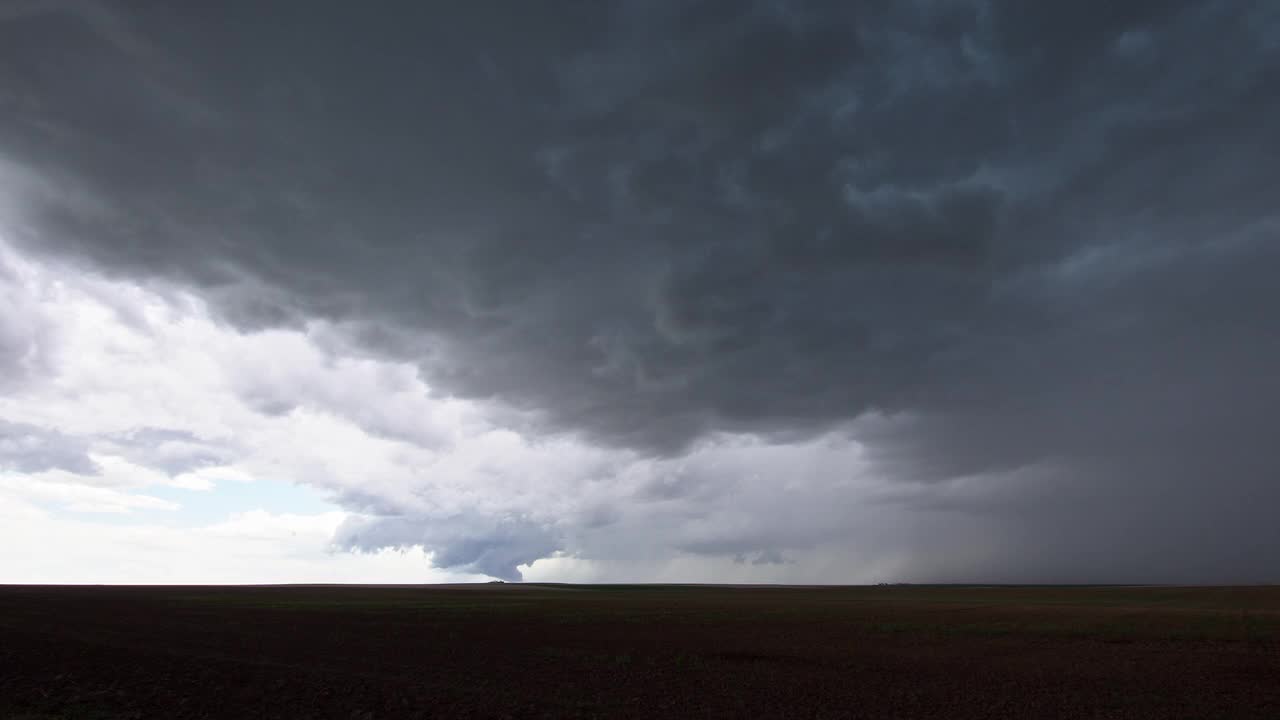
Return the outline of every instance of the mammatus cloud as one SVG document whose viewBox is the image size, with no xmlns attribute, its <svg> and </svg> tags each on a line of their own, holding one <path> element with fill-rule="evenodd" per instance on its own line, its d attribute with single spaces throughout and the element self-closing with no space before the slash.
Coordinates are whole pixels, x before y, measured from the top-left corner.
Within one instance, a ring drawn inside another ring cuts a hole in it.
<svg viewBox="0 0 1280 720">
<path fill-rule="evenodd" d="M 952 3 L 597 3 L 569 12 L 485 3 L 440 14 L 274 5 L 269 19 L 257 5 L 140 10 L 121 4 L 33 4 L 1 22 L 0 206 L 5 234 L 26 254 L 167 292 L 187 292 L 218 318 L 316 363 L 258 368 L 227 356 L 228 384 L 249 415 L 356 426 L 361 449 L 400 458 L 346 474 L 341 458 L 314 459 L 309 482 L 330 488 L 364 519 L 342 526 L 339 541 L 355 547 L 428 545 L 437 561 L 505 577 L 542 559 L 653 568 L 666 557 L 762 559 L 781 576 L 874 567 L 917 579 L 1174 580 L 1259 579 L 1280 550 L 1265 509 L 1279 499 L 1268 433 L 1275 383 L 1280 219 L 1268 190 L 1277 185 L 1280 14 L 1271 3 L 1194 1 L 1048 7 L 978 0 Z M 23 388 L 41 373 L 31 321 L 0 323 L 0 366 Z M 498 469 L 484 465 L 481 449 L 496 442 L 510 452 Z M 9 420 L 74 435 L 68 428 L 10 414 Z M 222 427 L 226 446 L 242 445 L 244 428 Z"/>
</svg>

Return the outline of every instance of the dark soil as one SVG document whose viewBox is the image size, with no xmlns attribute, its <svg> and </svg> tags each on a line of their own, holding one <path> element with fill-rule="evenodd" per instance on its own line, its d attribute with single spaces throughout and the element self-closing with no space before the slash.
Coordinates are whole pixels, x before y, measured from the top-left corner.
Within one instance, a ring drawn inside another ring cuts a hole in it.
<svg viewBox="0 0 1280 720">
<path fill-rule="evenodd" d="M 546 586 L 488 585 L 464 587 L 0 587 L 0 717 L 50 720 L 54 718 L 775 717 L 818 718 L 1280 718 L 1280 588 L 974 588 L 907 586 L 850 588 L 735 588 L 711 586 Z"/>
</svg>

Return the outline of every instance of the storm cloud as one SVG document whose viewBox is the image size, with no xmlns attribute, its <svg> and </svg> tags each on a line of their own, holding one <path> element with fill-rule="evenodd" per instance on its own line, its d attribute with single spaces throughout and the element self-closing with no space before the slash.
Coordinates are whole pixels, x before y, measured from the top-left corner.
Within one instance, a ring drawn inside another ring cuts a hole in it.
<svg viewBox="0 0 1280 720">
<path fill-rule="evenodd" d="M 413 3 L 364 11 L 348 3 L 224 3 L 147 6 L 101 2 L 34 2 L 0 13 L 0 231 L 24 253 L 115 278 L 192 293 L 238 332 L 324 327 L 330 348 L 415 368 L 434 396 L 477 403 L 533 444 L 575 442 L 603 458 L 575 469 L 592 502 L 562 504 L 580 480 L 548 479 L 545 505 L 484 500 L 448 510 L 392 492 L 393 480 L 338 496 L 375 518 L 345 524 L 336 540 L 346 547 L 424 546 L 439 563 L 502 577 L 557 553 L 606 562 L 630 558 L 625 538 L 666 531 L 656 551 L 740 559 L 792 573 L 808 551 L 817 570 L 893 553 L 904 579 L 1203 581 L 1263 579 L 1280 558 L 1280 538 L 1269 515 L 1280 499 L 1273 413 L 1280 394 L 1280 209 L 1280 9 L 1264 0 L 1042 4 L 1018 2 L 710 2 L 478 3 L 446 10 Z M 263 413 L 287 413 L 306 398 L 388 437 L 438 449 L 451 442 L 432 422 L 415 428 L 413 410 L 368 410 L 350 393 L 306 382 L 307 392 L 247 381 L 240 386 Z M 0 371 L 31 365 L 27 325 L 0 318 Z M 205 463 L 204 450 L 159 433 L 161 464 Z M 777 451 L 754 472 L 735 457 Z M 851 476 L 875 478 L 875 492 L 850 490 Z M 745 452 L 726 437 L 762 443 Z"/>
</svg>

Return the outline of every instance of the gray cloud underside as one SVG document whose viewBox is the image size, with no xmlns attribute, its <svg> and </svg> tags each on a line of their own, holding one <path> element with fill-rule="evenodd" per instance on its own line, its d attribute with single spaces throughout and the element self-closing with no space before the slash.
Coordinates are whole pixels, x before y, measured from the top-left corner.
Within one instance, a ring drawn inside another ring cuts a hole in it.
<svg viewBox="0 0 1280 720">
<path fill-rule="evenodd" d="M 31 252 L 55 253 L 112 273 L 192 286 L 242 329 L 335 319 L 368 351 L 416 361 L 437 390 L 535 411 L 541 432 L 575 432 L 593 442 L 659 457 L 677 456 L 716 432 L 742 432 L 790 442 L 842 427 L 864 444 L 877 473 L 912 484 L 1008 476 L 960 498 L 906 491 L 898 501 L 942 515 L 917 531 L 944 544 L 958 518 L 980 516 L 998 548 L 971 569 L 1007 578 L 1090 577 L 1128 572 L 1161 578 L 1246 576 L 1274 567 L 1280 544 L 1271 520 L 1280 468 L 1271 440 L 1280 356 L 1280 217 L 1274 197 L 1280 176 L 1280 10 L 1271 2 L 932 2 L 796 3 L 768 2 L 474 3 L 442 14 L 411 3 L 395 13 L 361 13 L 349 4 L 182 4 L 135 11 L 100 3 L 33 4 L 0 23 L 0 204 L 7 233 Z M 467 546 L 460 563 L 489 571 L 557 544 L 513 520 Z M 1029 557 L 1015 549 L 1045 535 L 1062 538 Z M 5 325 L 0 325 L 1 368 L 15 365 Z M 714 551 L 781 558 L 760 544 Z M 419 529 L 383 538 L 403 544 Z"/>
<path fill-rule="evenodd" d="M 96 476 L 100 470 L 90 451 L 95 447 L 141 467 L 161 472 L 171 477 L 193 470 L 218 465 L 230 454 L 228 449 L 206 442 L 187 432 L 149 428 L 139 428 L 128 432 L 91 436 L 68 434 L 52 428 L 0 419 L 0 469 L 28 474 L 56 470 L 84 476 Z"/>
<path fill-rule="evenodd" d="M 0 469 L 28 473 L 37 473 L 49 470 L 64 470 L 69 472 L 90 475 L 97 473 L 97 465 L 89 455 L 89 443 L 84 439 L 66 435 L 55 430 L 23 423 L 16 423 L 0 420 Z"/>
</svg>

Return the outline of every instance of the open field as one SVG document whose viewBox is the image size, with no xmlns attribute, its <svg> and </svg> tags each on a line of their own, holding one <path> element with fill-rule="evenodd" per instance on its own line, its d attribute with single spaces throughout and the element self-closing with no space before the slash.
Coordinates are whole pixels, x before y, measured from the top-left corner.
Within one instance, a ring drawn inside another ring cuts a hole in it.
<svg viewBox="0 0 1280 720">
<path fill-rule="evenodd" d="M 461 717 L 599 717 L 1280 718 L 1280 588 L 1004 587 L 911 586 L 790 588 L 698 586 L 484 586 L 80 587 L 0 586 L 0 717 L 49 720 L 60 718 L 332 717 L 337 718 Z"/>
</svg>

